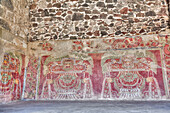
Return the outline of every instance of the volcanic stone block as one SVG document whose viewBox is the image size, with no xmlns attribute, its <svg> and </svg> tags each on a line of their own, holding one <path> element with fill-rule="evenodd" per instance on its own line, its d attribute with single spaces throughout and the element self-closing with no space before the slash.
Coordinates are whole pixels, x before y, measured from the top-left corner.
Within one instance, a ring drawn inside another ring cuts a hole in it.
<svg viewBox="0 0 170 113">
<path fill-rule="evenodd" d="M 106 3 L 112 3 L 112 0 L 106 0 Z"/>
<path fill-rule="evenodd" d="M 31 6 L 30 4 L 30 9 L 34 9 L 38 6 L 36 4 L 32 4 Z"/>
<path fill-rule="evenodd" d="M 114 8 L 113 4 L 109 4 L 108 3 L 107 8 Z"/>
<path fill-rule="evenodd" d="M 148 11 L 150 12 L 146 12 L 145 15 L 148 16 L 156 16 L 156 13 L 153 11 Z"/>
<path fill-rule="evenodd" d="M 144 13 L 139 13 L 135 15 L 137 16 L 135 17 L 144 17 Z"/>
<path fill-rule="evenodd" d="M 101 31 L 101 35 L 103 36 L 109 34 L 105 31 Z"/>
<path fill-rule="evenodd" d="M 123 32 L 119 31 L 118 31 L 114 34 L 117 35 L 119 35 Z"/>
<path fill-rule="evenodd" d="M 72 21 L 76 21 L 83 20 L 84 19 L 84 15 L 80 13 L 74 13 L 72 19 Z"/>
<path fill-rule="evenodd" d="M 59 3 L 57 3 L 52 6 L 55 7 L 60 8 L 61 6 L 61 4 Z"/>
<path fill-rule="evenodd" d="M 103 2 L 98 2 L 97 5 L 97 7 L 105 7 L 105 3 Z"/>
<path fill-rule="evenodd" d="M 129 8 L 125 7 L 119 11 L 121 12 L 119 13 L 123 14 L 127 14 L 128 13 L 128 9 Z"/>
<path fill-rule="evenodd" d="M 49 16 L 49 13 L 47 9 L 45 9 L 42 15 L 47 16 Z"/>
</svg>

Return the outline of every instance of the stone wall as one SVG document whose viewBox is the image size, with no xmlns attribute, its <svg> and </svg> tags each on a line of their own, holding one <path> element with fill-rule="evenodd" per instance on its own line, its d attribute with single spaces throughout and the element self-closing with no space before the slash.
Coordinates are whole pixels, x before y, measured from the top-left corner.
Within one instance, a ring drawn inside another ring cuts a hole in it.
<svg viewBox="0 0 170 113">
<path fill-rule="evenodd" d="M 168 11 L 167 4 L 165 0 L 34 0 L 30 6 L 30 18 L 31 24 L 30 41 L 56 39 L 54 40 L 79 39 L 99 38 L 101 37 L 128 36 L 158 34 L 166 30 L 168 21 Z"/>
<path fill-rule="evenodd" d="M 28 4 L 26 0 L 0 0 L 0 26 L 9 31 L 13 34 L 21 37 L 26 38 L 27 34 L 28 36 L 29 19 L 29 8 L 27 6 Z"/>
</svg>

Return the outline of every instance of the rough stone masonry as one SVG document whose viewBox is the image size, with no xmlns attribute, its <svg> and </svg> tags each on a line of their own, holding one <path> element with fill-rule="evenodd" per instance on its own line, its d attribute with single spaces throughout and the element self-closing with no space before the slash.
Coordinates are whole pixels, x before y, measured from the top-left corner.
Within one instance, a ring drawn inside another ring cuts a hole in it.
<svg viewBox="0 0 170 113">
<path fill-rule="evenodd" d="M 104 37 L 125 36 L 143 35 L 154 34 L 158 34 L 166 30 L 168 21 L 168 12 L 166 2 L 165 0 L 34 0 L 30 6 L 30 14 L 31 30 L 29 39 L 30 41 L 55 39 L 55 40 L 78 39 L 87 39 Z"/>
</svg>

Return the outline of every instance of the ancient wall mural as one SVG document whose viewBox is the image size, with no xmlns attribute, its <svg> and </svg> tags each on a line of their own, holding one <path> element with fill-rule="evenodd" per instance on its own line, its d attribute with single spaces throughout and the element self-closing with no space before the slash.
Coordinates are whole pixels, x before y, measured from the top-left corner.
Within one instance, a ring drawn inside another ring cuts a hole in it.
<svg viewBox="0 0 170 113">
<path fill-rule="evenodd" d="M 164 49 L 165 55 L 164 53 L 165 62 L 166 72 L 167 70 L 168 83 L 169 91 L 170 89 L 170 51 L 169 53 L 170 49 L 170 45 L 168 42 L 166 45 L 165 43 Z"/>
<path fill-rule="evenodd" d="M 105 77 L 103 82 L 102 91 L 102 98 L 118 98 L 125 99 L 146 98 L 150 99 L 155 98 L 160 98 L 165 95 L 165 87 L 163 86 L 167 85 L 164 82 L 165 76 L 163 75 L 162 64 L 161 60 L 160 51 L 159 49 L 153 49 L 149 50 L 143 49 L 145 50 L 136 50 L 132 51 L 125 50 L 127 51 L 121 51 L 114 52 L 108 56 L 108 54 L 107 53 L 105 58 L 104 56 L 103 62 L 103 66 L 106 71 L 105 70 L 104 77 Z"/>
<path fill-rule="evenodd" d="M 90 65 L 89 61 L 69 58 L 66 57 L 59 60 L 57 59 L 53 61 L 51 61 L 51 58 L 47 58 L 45 63 L 48 68 L 49 73 L 43 77 L 43 75 L 40 76 L 40 78 L 44 78 L 44 81 L 41 81 L 42 85 L 42 90 L 38 90 L 41 94 L 40 98 L 45 99 L 43 98 L 56 99 L 75 99 L 88 98 L 92 98 L 93 94 L 92 83 L 90 77 L 91 76 L 89 72 L 88 73 L 88 69 Z"/>
<path fill-rule="evenodd" d="M 25 57 L 25 56 L 19 53 L 9 52 L 5 52 L 1 68 L 0 69 L 0 97 L 0 102 L 7 102 L 16 100 L 20 100 L 22 95 L 23 82 L 24 74 Z"/>
<path fill-rule="evenodd" d="M 0 103 L 7 103 L 12 101 L 21 100 L 23 88 L 24 79 L 25 69 L 25 62 L 26 50 L 27 46 L 26 41 L 23 37 L 18 36 L 11 31 L 8 30 L 4 28 L 0 24 Z M 0 0 L 0 6 L 1 8 L 1 3 L 4 4 L 8 5 L 8 1 L 10 3 L 12 3 L 11 0 Z M 4 22 L 3 24 L 5 24 Z"/>
<path fill-rule="evenodd" d="M 28 64 L 26 77 L 27 77 L 25 80 L 25 87 L 24 85 L 25 91 L 24 89 L 25 93 L 24 91 L 26 97 L 28 98 L 26 99 L 35 99 L 36 97 L 36 87 L 37 81 L 36 83 L 37 79 L 37 75 L 38 71 L 37 73 L 38 69 L 38 59 L 33 56 L 33 57 L 30 58 Z"/>
<path fill-rule="evenodd" d="M 25 99 L 56 100 L 70 100 L 98 99 L 161 99 L 165 99 L 169 97 L 169 84 L 170 80 L 169 76 L 170 54 L 170 50 L 169 45 L 170 39 L 168 36 L 154 35 L 149 35 L 147 36 L 142 36 L 115 38 L 110 38 L 94 40 L 82 40 L 66 41 L 62 41 L 63 45 L 68 48 L 62 53 L 59 54 L 56 52 L 62 50 L 62 47 L 53 41 L 46 42 L 35 42 L 30 44 L 30 50 L 32 55 L 28 64 L 26 82 L 26 86 L 24 96 Z"/>
</svg>

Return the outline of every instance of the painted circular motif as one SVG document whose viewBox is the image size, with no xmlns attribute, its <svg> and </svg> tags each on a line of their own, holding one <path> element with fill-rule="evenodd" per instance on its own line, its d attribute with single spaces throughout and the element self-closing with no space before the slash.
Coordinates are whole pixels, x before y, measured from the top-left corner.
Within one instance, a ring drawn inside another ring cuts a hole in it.
<svg viewBox="0 0 170 113">
<path fill-rule="evenodd" d="M 140 79 L 138 75 L 134 73 L 128 73 L 124 74 L 121 74 L 120 77 L 120 81 L 123 86 L 136 86 L 139 82 Z"/>
<path fill-rule="evenodd" d="M 2 73 L 0 79 L 0 84 L 2 87 L 0 89 L 4 91 L 10 90 L 12 83 L 12 75 L 7 73 Z"/>
<path fill-rule="evenodd" d="M 68 90 L 71 89 L 75 89 L 79 86 L 80 82 L 80 81 L 81 80 L 77 79 L 77 75 L 76 74 L 72 74 L 68 73 L 67 74 L 63 74 L 59 76 L 56 80 L 56 82 L 60 88 Z"/>
<path fill-rule="evenodd" d="M 1 83 L 5 85 L 9 84 L 9 83 L 11 79 L 11 75 L 6 74 L 8 73 L 3 73 L 1 76 Z"/>
</svg>

